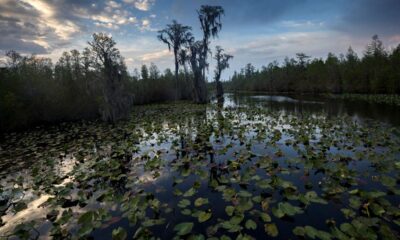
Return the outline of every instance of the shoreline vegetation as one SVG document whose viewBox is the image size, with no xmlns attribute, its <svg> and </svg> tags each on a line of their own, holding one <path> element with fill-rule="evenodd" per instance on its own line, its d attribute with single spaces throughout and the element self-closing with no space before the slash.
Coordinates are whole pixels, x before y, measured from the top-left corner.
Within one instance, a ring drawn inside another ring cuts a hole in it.
<svg viewBox="0 0 400 240">
<path fill-rule="evenodd" d="M 308 93 L 319 94 L 348 99 L 357 99 L 400 106 L 399 94 L 400 90 L 400 45 L 393 49 L 387 50 L 377 35 L 373 36 L 371 43 L 367 45 L 362 58 L 358 56 L 350 46 L 345 56 L 329 53 L 326 59 L 318 58 L 313 59 L 304 53 L 297 53 L 295 58 L 286 57 L 283 63 L 274 61 L 258 70 L 250 62 L 227 81 L 222 81 L 221 75 L 229 66 L 229 62 L 233 57 L 220 46 L 216 46 L 215 51 L 210 49 L 211 41 L 217 37 L 222 28 L 222 19 L 224 12 L 223 7 L 203 5 L 197 12 L 202 34 L 197 40 L 192 32 L 192 27 L 183 25 L 174 20 L 158 33 L 157 38 L 168 47 L 169 51 L 173 52 L 175 70 L 167 69 L 162 73 L 155 64 L 142 65 L 140 70 L 135 69 L 132 74 L 128 72 L 124 59 L 111 35 L 104 33 L 96 33 L 83 51 L 73 50 L 64 53 L 54 65 L 49 58 L 39 57 L 35 55 L 25 56 L 10 50 L 6 55 L 7 59 L 4 67 L 0 69 L 0 133 L 28 129 L 39 125 L 81 120 L 93 120 L 98 119 L 110 123 L 127 118 L 135 105 L 183 100 L 191 101 L 198 104 L 205 104 L 210 101 L 212 92 L 221 101 L 224 92 L 240 92 L 244 91 L 259 92 L 293 93 L 298 94 Z M 211 55 L 216 64 L 213 81 L 207 80 Z"/>
<path fill-rule="evenodd" d="M 145 65 L 129 74 L 113 39 L 105 34 L 93 35 L 93 41 L 81 52 L 74 50 L 64 53 L 55 65 L 48 59 L 35 56 L 23 56 L 11 50 L 7 55 L 8 60 L 5 68 L 0 69 L 0 132 L 7 132 L 32 128 L 38 125 L 69 121 L 103 119 L 111 122 L 128 115 L 130 109 L 136 105 L 182 100 L 205 103 L 204 99 L 210 99 L 211 94 L 221 96 L 225 92 L 264 92 L 286 94 L 320 94 L 352 100 L 357 99 L 380 103 L 387 103 L 399 106 L 400 78 L 400 45 L 390 51 L 386 51 L 378 37 L 374 36 L 371 43 L 367 46 L 363 57 L 359 58 L 350 47 L 346 55 L 337 56 L 330 53 L 325 60 L 319 59 L 310 60 L 310 57 L 302 53 L 297 54 L 297 59 L 287 57 L 282 64 L 274 62 L 258 70 L 249 63 L 239 72 L 235 72 L 229 81 L 220 81 L 221 72 L 229 67 L 229 61 L 233 56 L 223 53 L 223 48 L 217 47 L 215 59 L 218 63 L 215 72 L 215 81 L 206 83 L 205 76 L 198 63 L 206 61 L 199 56 L 195 46 L 202 49 L 199 42 L 195 43 L 192 35 L 186 33 L 188 38 L 181 45 L 177 54 L 178 66 L 174 73 L 168 68 L 162 74 L 155 64 Z M 103 44 L 101 48 L 112 46 L 109 56 L 111 63 L 98 60 L 99 46 L 94 44 Z M 183 26 L 173 21 L 164 32 L 180 30 Z M 193 68 L 198 68 L 196 77 Z M 116 106 L 123 106 L 115 112 Z M 113 93 L 107 89 L 116 89 Z M 191 64 L 190 56 L 194 57 Z M 202 81 L 207 84 L 202 87 Z M 199 87 L 201 93 L 196 93 Z M 187 31 L 192 28 L 183 28 Z M 169 48 L 174 48 L 170 43 Z"/>
<path fill-rule="evenodd" d="M 341 94 L 345 93 L 364 94 L 400 94 L 400 45 L 394 49 L 386 50 L 382 42 L 376 34 L 372 39 L 371 43 L 366 46 L 363 56 L 359 57 L 350 46 L 345 55 L 341 54 L 338 56 L 330 52 L 325 59 L 319 58 L 312 58 L 304 53 L 297 53 L 295 58 L 286 57 L 282 64 L 276 61 L 270 63 L 266 66 L 256 69 L 250 62 L 239 71 L 235 71 L 231 79 L 224 83 L 226 89 L 230 91 L 257 91 L 280 92 L 313 93 L 324 93 Z"/>
<path fill-rule="evenodd" d="M 227 93 L 238 94 L 255 94 L 272 95 L 295 96 L 315 96 L 336 99 L 354 100 L 361 101 L 367 101 L 365 102 L 384 104 L 400 106 L 400 95 L 394 94 L 370 94 L 366 93 L 362 94 L 358 93 L 343 93 L 339 94 L 329 93 L 321 93 L 299 92 L 279 92 L 257 91 L 226 91 Z"/>
</svg>

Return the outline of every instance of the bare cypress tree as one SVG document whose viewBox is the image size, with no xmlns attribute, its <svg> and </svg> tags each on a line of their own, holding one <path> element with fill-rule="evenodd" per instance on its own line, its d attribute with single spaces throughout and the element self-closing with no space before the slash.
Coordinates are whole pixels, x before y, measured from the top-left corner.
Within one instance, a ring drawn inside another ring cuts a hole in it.
<svg viewBox="0 0 400 240">
<path fill-rule="evenodd" d="M 92 54 L 94 55 L 96 67 L 99 69 L 103 76 L 103 80 L 100 85 L 103 98 L 103 102 L 100 111 L 103 120 L 112 123 L 127 116 L 132 104 L 132 97 L 125 91 L 123 78 L 126 73 L 126 67 L 120 54 L 119 50 L 115 47 L 116 43 L 111 37 L 104 33 L 94 33 L 92 41 L 87 43 L 90 45 Z"/>
<path fill-rule="evenodd" d="M 224 54 L 224 49 L 219 46 L 216 46 L 216 50 L 214 58 L 217 62 L 217 65 L 215 71 L 215 78 L 217 94 L 217 99 L 219 99 L 223 98 L 224 93 L 222 84 L 220 80 L 222 72 L 223 71 L 228 68 L 229 68 L 229 60 L 233 58 L 233 56 L 228 54 Z"/>
<path fill-rule="evenodd" d="M 158 39 L 168 45 L 169 50 L 173 50 L 175 62 L 175 70 L 176 90 L 176 94 L 175 98 L 177 101 L 178 97 L 178 83 L 179 63 L 178 56 L 179 50 L 183 49 L 182 48 L 188 41 L 191 37 L 193 35 L 190 33 L 191 27 L 182 25 L 182 24 L 177 23 L 177 21 L 173 20 L 172 24 L 168 24 L 166 28 L 160 31 L 159 32 Z"/>
</svg>

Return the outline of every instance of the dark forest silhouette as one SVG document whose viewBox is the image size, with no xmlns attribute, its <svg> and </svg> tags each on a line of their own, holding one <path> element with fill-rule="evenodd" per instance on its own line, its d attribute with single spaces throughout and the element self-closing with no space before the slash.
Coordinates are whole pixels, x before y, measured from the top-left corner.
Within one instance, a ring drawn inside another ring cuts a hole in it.
<svg viewBox="0 0 400 240">
<path fill-rule="evenodd" d="M 202 6 L 197 12 L 202 36 L 197 40 L 191 32 L 192 27 L 183 25 L 174 20 L 158 33 L 158 39 L 165 43 L 174 56 L 174 73 L 168 68 L 162 74 L 155 64 L 141 66 L 140 73 L 136 68 L 133 74 L 129 74 L 123 58 L 111 36 L 104 33 L 96 33 L 83 51 L 74 50 L 64 53 L 54 66 L 49 58 L 38 57 L 34 55 L 24 56 L 14 51 L 8 51 L 6 66 L 0 70 L 0 131 L 10 131 L 33 126 L 37 124 L 100 118 L 104 121 L 112 123 L 129 116 L 133 105 L 176 100 L 190 100 L 196 103 L 207 103 L 210 98 L 209 89 L 216 89 L 216 97 L 222 99 L 224 86 L 229 91 L 252 91 L 318 93 L 375 93 L 396 94 L 400 93 L 400 45 L 392 51 L 386 51 L 378 36 L 374 36 L 360 59 L 350 47 L 345 56 L 338 57 L 329 52 L 327 59 L 312 59 L 304 53 L 297 54 L 297 59 L 287 57 L 282 65 L 274 61 L 258 71 L 249 63 L 239 72 L 235 72 L 230 81 L 222 83 L 221 74 L 229 65 L 229 61 L 234 56 L 224 53 L 223 47 L 217 46 L 213 54 L 210 48 L 211 40 L 217 37 L 222 28 L 222 18 L 225 10 L 219 6 Z M 207 84 L 206 76 L 211 56 L 216 62 L 214 73 L 214 83 Z"/>
<path fill-rule="evenodd" d="M 400 94 L 400 45 L 392 51 L 386 51 L 380 39 L 375 35 L 370 43 L 366 48 L 362 57 L 358 57 L 350 46 L 346 54 L 337 56 L 330 52 L 326 59 L 317 59 L 310 60 L 310 57 L 303 53 L 296 54 L 297 59 L 287 57 L 282 65 L 277 62 L 273 62 L 257 71 L 253 65 L 248 64 L 239 72 L 235 72 L 230 81 L 226 83 L 227 87 L 233 91 L 256 91 L 279 92 L 316 93 L 355 93 L 388 94 Z"/>
</svg>

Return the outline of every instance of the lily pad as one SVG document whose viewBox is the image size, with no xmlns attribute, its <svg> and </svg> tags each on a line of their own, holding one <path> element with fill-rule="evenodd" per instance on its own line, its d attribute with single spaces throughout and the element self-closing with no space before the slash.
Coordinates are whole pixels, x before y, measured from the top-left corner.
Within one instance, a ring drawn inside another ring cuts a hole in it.
<svg viewBox="0 0 400 240">
<path fill-rule="evenodd" d="M 177 233 L 177 235 L 182 236 L 189 234 L 191 232 L 194 225 L 192 222 L 183 222 L 178 224 L 174 227 L 174 231 L 178 232 Z"/>
</svg>

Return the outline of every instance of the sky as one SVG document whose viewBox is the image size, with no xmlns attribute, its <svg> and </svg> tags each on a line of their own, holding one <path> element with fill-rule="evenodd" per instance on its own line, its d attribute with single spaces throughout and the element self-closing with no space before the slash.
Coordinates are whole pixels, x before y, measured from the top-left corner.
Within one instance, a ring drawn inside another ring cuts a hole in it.
<svg viewBox="0 0 400 240">
<path fill-rule="evenodd" d="M 243 0 L 118 0 L 110 1 L 80 0 L 0 0 L 0 59 L 4 59 L 5 51 L 14 50 L 24 54 L 35 54 L 53 59 L 54 64 L 64 51 L 75 49 L 83 50 L 94 32 L 105 32 L 112 35 L 131 72 L 143 64 L 155 63 L 161 71 L 173 67 L 173 55 L 164 44 L 157 39 L 157 32 L 176 19 L 181 24 L 190 25 L 196 38 L 201 39 L 201 33 L 196 11 L 202 5 L 220 5 L 226 10 L 222 20 L 223 26 L 218 39 L 212 40 L 212 48 L 219 44 L 230 54 L 234 56 L 229 70 L 222 77 L 228 79 L 235 70 L 239 71 L 245 64 L 251 63 L 258 68 L 275 60 L 282 62 L 285 57 L 294 57 L 296 53 L 303 52 L 313 57 L 324 58 L 330 52 L 337 54 L 345 53 L 350 45 L 360 56 L 374 34 L 378 34 L 388 50 L 400 44 L 400 0 Z M 210 75 L 214 65 L 211 60 Z"/>
</svg>

